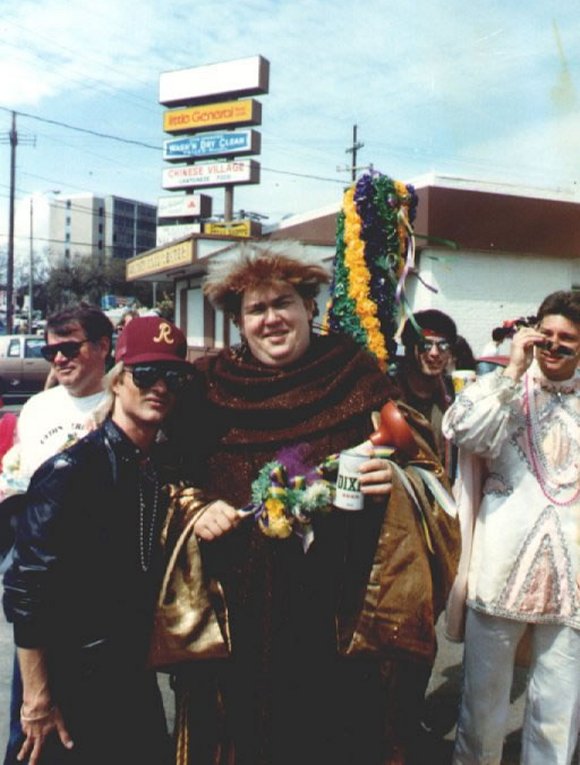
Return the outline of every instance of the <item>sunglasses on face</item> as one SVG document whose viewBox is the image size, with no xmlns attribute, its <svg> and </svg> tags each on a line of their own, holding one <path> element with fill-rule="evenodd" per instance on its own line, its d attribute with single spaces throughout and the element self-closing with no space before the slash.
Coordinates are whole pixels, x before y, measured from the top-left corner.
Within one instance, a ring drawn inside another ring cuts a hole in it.
<svg viewBox="0 0 580 765">
<path fill-rule="evenodd" d="M 438 351 L 442 353 L 449 351 L 451 346 L 450 342 L 446 340 L 422 340 L 418 345 L 420 353 L 430 352 L 434 347 L 437 347 Z"/>
<path fill-rule="evenodd" d="M 185 370 L 166 368 L 150 365 L 137 365 L 126 369 L 131 373 L 133 381 L 137 388 L 144 390 L 152 387 L 157 381 L 162 380 L 165 384 L 169 392 L 175 392 L 183 388 L 190 378 L 189 372 Z"/>
<path fill-rule="evenodd" d="M 82 345 L 90 341 L 86 339 L 82 341 L 76 341 L 74 340 L 45 345 L 40 348 L 41 355 L 48 361 L 52 363 L 55 359 L 58 353 L 62 355 L 67 359 L 74 359 L 79 355 Z"/>
</svg>

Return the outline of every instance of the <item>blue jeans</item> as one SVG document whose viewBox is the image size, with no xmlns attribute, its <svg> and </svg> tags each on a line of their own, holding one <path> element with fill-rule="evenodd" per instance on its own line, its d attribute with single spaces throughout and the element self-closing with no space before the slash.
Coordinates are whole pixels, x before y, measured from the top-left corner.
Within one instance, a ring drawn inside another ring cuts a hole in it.
<svg viewBox="0 0 580 765">
<path fill-rule="evenodd" d="M 22 682 L 19 665 L 15 655 L 11 684 L 10 712 L 9 723 L 9 732 L 8 739 L 4 761 L 4 765 L 21 765 L 17 760 L 17 756 L 23 741 L 23 735 L 20 720 L 20 713 L 22 702 Z"/>
</svg>

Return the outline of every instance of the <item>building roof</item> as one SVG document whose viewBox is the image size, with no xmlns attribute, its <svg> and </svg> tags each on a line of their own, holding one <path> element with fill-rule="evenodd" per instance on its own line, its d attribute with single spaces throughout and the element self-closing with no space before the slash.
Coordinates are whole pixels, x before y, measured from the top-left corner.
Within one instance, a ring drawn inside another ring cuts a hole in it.
<svg viewBox="0 0 580 765">
<path fill-rule="evenodd" d="M 580 255 L 580 198 L 570 193 L 495 184 L 486 184 L 448 178 L 433 177 L 425 179 L 424 186 L 416 185 L 419 202 L 414 226 L 416 233 L 433 237 L 431 244 L 437 245 L 437 238 L 454 241 L 460 249 L 532 254 L 575 258 Z"/>
<path fill-rule="evenodd" d="M 290 216 L 264 231 L 265 237 L 271 239 L 291 239 L 300 241 L 305 244 L 318 245 L 334 245 L 336 237 L 336 227 L 337 217 L 340 210 L 340 200 L 335 204 L 300 214 Z"/>
<path fill-rule="evenodd" d="M 411 182 L 417 192 L 419 200 L 414 228 L 417 234 L 429 238 L 418 241 L 419 246 L 438 246 L 442 240 L 454 242 L 459 249 L 535 254 L 576 258 L 580 253 L 580 197 L 572 192 L 561 190 L 536 189 L 509 184 L 490 183 L 428 174 Z M 268 231 L 266 236 L 273 239 L 287 238 L 300 240 L 306 244 L 335 245 L 336 225 L 340 202 L 333 206 L 290 217 Z"/>
<path fill-rule="evenodd" d="M 491 183 L 428 174 L 413 181 L 418 197 L 417 215 L 414 224 L 418 248 L 448 246 L 451 241 L 459 250 L 535 255 L 553 257 L 578 258 L 580 254 L 580 195 L 562 190 L 534 189 L 515 185 Z M 206 267 L 206 258 L 219 253 L 224 249 L 237 246 L 243 240 L 238 237 L 220 235 L 190 234 L 165 245 L 154 248 L 130 260 L 128 266 L 135 274 L 126 273 L 128 279 L 173 279 L 184 274 L 203 273 Z M 337 219 L 341 205 L 341 199 L 335 204 L 290 217 L 264 230 L 263 239 L 295 239 L 308 246 L 335 248 Z M 176 258 L 176 250 L 186 247 L 192 251 Z"/>
</svg>

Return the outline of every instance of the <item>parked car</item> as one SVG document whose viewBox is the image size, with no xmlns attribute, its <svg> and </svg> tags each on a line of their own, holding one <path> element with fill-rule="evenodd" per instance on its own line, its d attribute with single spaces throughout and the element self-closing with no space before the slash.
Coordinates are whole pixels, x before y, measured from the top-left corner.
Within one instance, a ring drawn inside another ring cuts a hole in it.
<svg viewBox="0 0 580 765">
<path fill-rule="evenodd" d="M 42 357 L 40 348 L 45 344 L 44 336 L 40 335 L 21 334 L 23 335 L 0 335 L 0 394 L 4 399 L 15 398 L 24 398 L 43 389 L 51 365 Z"/>
<path fill-rule="evenodd" d="M 479 376 L 493 371 L 499 367 L 506 367 L 509 362 L 509 356 L 505 355 L 493 355 L 488 356 L 482 356 L 477 359 L 476 368 L 476 374 Z"/>
</svg>

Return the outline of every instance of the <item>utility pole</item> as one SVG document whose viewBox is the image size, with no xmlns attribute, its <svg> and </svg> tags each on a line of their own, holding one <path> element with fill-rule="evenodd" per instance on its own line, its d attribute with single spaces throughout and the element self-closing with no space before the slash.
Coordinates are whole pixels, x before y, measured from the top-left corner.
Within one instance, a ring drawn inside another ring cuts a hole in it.
<svg viewBox="0 0 580 765">
<path fill-rule="evenodd" d="M 353 184 L 356 180 L 356 171 L 362 169 L 372 169 L 372 166 L 362 168 L 357 166 L 357 153 L 364 145 L 364 143 L 357 141 L 357 126 L 356 123 L 353 127 L 353 134 L 352 145 L 344 151 L 348 153 L 352 154 L 352 161 L 350 166 L 337 166 L 337 172 L 349 171 L 351 173 L 351 177 Z"/>
<path fill-rule="evenodd" d="M 357 141 L 357 126 L 356 123 L 353 127 L 353 142 L 351 147 L 345 150 L 345 153 L 352 153 L 351 176 L 353 183 L 356 179 L 357 161 L 357 154 L 358 150 L 364 147 L 364 143 Z"/>
<path fill-rule="evenodd" d="M 16 112 L 12 110 L 12 121 L 11 128 L 7 137 L 11 147 L 10 170 L 9 215 L 6 290 L 6 333 L 10 335 L 13 331 L 13 305 L 14 283 L 14 231 L 15 209 L 15 189 L 16 167 L 16 148 L 19 142 L 16 126 Z M 24 138 L 23 143 L 27 143 L 35 145 L 35 138 Z M 6 136 L 0 137 L 0 142 L 7 142 L 1 138 L 6 139 Z"/>
</svg>

